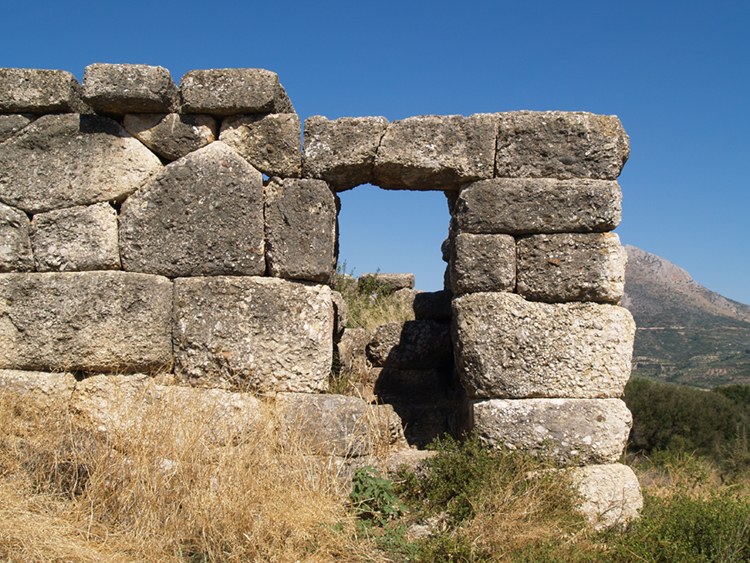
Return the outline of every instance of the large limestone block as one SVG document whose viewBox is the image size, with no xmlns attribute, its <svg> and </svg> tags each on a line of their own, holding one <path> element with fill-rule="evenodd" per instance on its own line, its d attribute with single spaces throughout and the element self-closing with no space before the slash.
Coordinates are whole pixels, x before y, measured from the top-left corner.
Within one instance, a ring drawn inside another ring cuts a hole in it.
<svg viewBox="0 0 750 563">
<path fill-rule="evenodd" d="M 175 282 L 175 310 L 174 345 L 177 374 L 186 379 L 219 387 L 239 387 L 261 392 L 283 391 L 318 392 L 327 390 L 331 367 L 333 340 L 331 289 L 326 286 L 306 285 L 273 278 L 241 277 L 178 278 Z"/>
<path fill-rule="evenodd" d="M 617 116 L 607 116 L 581 112 L 534 112 L 525 111 L 498 114 L 499 127 L 495 168 L 496 177 L 569 178 L 595 178 L 613 180 L 617 178 L 629 155 L 629 140 Z"/>
<path fill-rule="evenodd" d="M 365 273 L 360 276 L 358 280 L 358 291 L 363 292 L 370 291 L 380 293 L 392 293 L 404 289 L 413 289 L 415 284 L 415 276 L 411 273 L 384 273 L 378 272 L 376 273 Z"/>
<path fill-rule="evenodd" d="M 375 160 L 374 183 L 383 188 L 396 189 L 439 190 L 454 189 L 463 184 L 493 176 L 494 149 L 497 127 L 496 116 L 488 114 L 477 114 L 470 116 L 418 116 L 391 123 L 381 141 Z"/>
<path fill-rule="evenodd" d="M 118 272 L 74 272 L 66 273 L 0 274 L 0 368 L 24 370 L 126 372 L 158 370 L 170 365 L 172 360 L 171 328 L 172 310 L 172 284 L 168 279 L 156 276 Z"/>
<path fill-rule="evenodd" d="M 52 410 L 57 411 L 66 410 L 76 384 L 75 376 L 70 373 L 55 373 L 8 370 L 2 369 L 0 373 L 0 400 L 5 400 L 24 409 L 40 414 Z"/>
<path fill-rule="evenodd" d="M 326 183 L 320 180 L 302 179 L 288 179 L 282 180 L 275 178 L 264 189 L 265 209 L 266 258 L 269 274 L 278 277 L 328 283 L 334 271 L 335 264 L 336 225 L 337 211 L 335 196 Z"/>
<path fill-rule="evenodd" d="M 516 243 L 514 237 L 507 235 L 493 235 L 460 233 L 455 237 L 452 247 L 452 258 L 450 262 L 451 274 L 451 288 L 453 293 L 457 295 L 466 293 L 496 291 L 513 291 L 516 283 Z"/>
<path fill-rule="evenodd" d="M 29 237 L 29 219 L 23 212 L 0 203 L 0 272 L 28 271 L 33 269 L 33 259 Z"/>
<path fill-rule="evenodd" d="M 568 234 L 534 235 L 518 240 L 517 292 L 530 300 L 551 302 L 586 301 L 605 303 L 619 303 L 624 293 L 626 253 L 615 233 L 590 234 Z"/>
<path fill-rule="evenodd" d="M 61 209 L 35 215 L 31 223 L 30 236 L 37 271 L 75 271 L 119 269 L 120 265 L 118 242 L 117 214 L 114 208 L 106 202 L 87 206 L 81 206 Z"/>
<path fill-rule="evenodd" d="M 47 115 L 39 118 L 0 146 L 0 200 L 31 213 L 36 213 L 59 208 L 116 200 L 120 201 L 140 187 L 151 175 L 162 169 L 160 160 L 136 139 L 132 137 L 116 122 L 107 118 L 91 115 L 65 114 L 61 115 Z"/>
<path fill-rule="evenodd" d="M 183 115 L 175 113 L 163 114 L 128 114 L 124 116 L 123 124 L 125 129 L 160 157 L 168 161 L 173 161 L 203 147 L 216 140 L 217 132 L 217 123 L 213 117 L 205 115 Z"/>
<path fill-rule="evenodd" d="M 561 180 L 541 178 L 537 179 L 517 178 L 495 178 L 474 183 L 461 190 L 453 214 L 459 232 L 483 234 L 523 234 L 569 232 L 593 232 L 610 231 L 620 223 L 622 198 L 620 187 L 615 181 L 584 179 Z"/>
<path fill-rule="evenodd" d="M 379 326 L 375 331 L 366 349 L 368 358 L 373 366 L 403 369 L 422 369 L 441 368 L 452 365 L 452 349 L 450 329 L 450 325 L 427 320 L 409 321 L 404 323 L 394 322 Z"/>
<path fill-rule="evenodd" d="M 67 71 L 12 68 L 0 68 L 0 113 L 19 113 L 26 112 L 38 114 L 77 111 L 80 106 L 79 84 L 73 75 Z"/>
<path fill-rule="evenodd" d="M 358 457 L 370 454 L 377 445 L 386 446 L 404 440 L 400 420 L 388 405 L 369 405 L 362 399 L 348 396 L 298 393 L 279 393 L 276 397 L 276 407 L 282 429 L 282 434 L 286 439 L 297 443 L 314 455 L 327 455 Z"/>
<path fill-rule="evenodd" d="M 156 383 L 153 378 L 139 374 L 129 376 L 107 375 L 96 375 L 85 379 L 77 384 L 71 398 L 71 410 L 77 422 L 90 426 L 100 432 L 116 434 L 138 438 L 138 432 L 151 432 L 155 423 L 174 429 L 177 440 L 202 441 L 217 445 L 229 444 L 236 439 L 247 440 L 264 420 L 263 406 L 260 400 L 251 394 L 234 392 L 218 389 L 203 389 Z"/>
<path fill-rule="evenodd" d="M 622 528 L 638 517 L 639 513 L 643 506 L 643 499 L 637 477 L 630 467 L 620 464 L 594 465 L 573 468 L 566 470 L 581 498 L 578 508 L 586 517 L 595 530 L 602 530 L 612 528 Z"/>
<path fill-rule="evenodd" d="M 215 142 L 165 167 L 163 171 L 124 203 L 120 215 L 120 250 L 124 270 L 161 274 L 171 277 L 205 275 L 262 275 L 265 271 L 263 222 L 262 175 L 234 151 L 221 142 Z"/>
<path fill-rule="evenodd" d="M 11 114 L 7 115 L 0 115 L 0 142 L 3 142 L 25 127 L 34 120 L 34 116 L 31 114 Z"/>
<path fill-rule="evenodd" d="M 578 465 L 614 463 L 618 461 L 624 449 L 632 422 L 632 417 L 624 402 L 617 399 L 529 399 L 513 400 L 493 399 L 472 403 L 473 427 L 482 441 L 493 447 L 503 447 L 513 450 L 523 450 L 564 465 Z"/>
<path fill-rule="evenodd" d="M 451 305 L 453 296 L 451 291 L 444 290 L 433 292 L 419 292 L 414 297 L 412 306 L 414 314 L 416 320 L 432 320 L 446 322 L 450 322 L 452 318 L 452 309 Z"/>
<path fill-rule="evenodd" d="M 381 117 L 347 117 L 331 120 L 321 116 L 313 116 L 305 119 L 304 138 L 304 155 L 303 170 L 304 176 L 326 180 L 336 191 L 343 191 L 373 181 L 373 168 L 377 151 L 388 124 L 387 118 Z"/>
<path fill-rule="evenodd" d="M 205 113 L 213 115 L 232 115 L 262 113 L 294 113 L 290 101 L 279 81 L 277 74 L 268 70 L 247 68 L 230 68 L 224 69 L 191 70 L 182 77 L 180 88 L 182 100 L 182 111 L 186 113 Z"/>
<path fill-rule="evenodd" d="M 469 397 L 485 398 L 568 397 L 620 397 L 630 374 L 635 327 L 631 314 L 625 309 L 617 306 L 587 303 L 553 304 L 529 302 L 514 293 L 475 293 L 454 299 L 454 337 L 457 371 Z"/>
<path fill-rule="evenodd" d="M 291 113 L 249 116 L 247 115 L 230 117 L 222 122 L 220 140 L 233 148 L 253 166 L 268 176 L 297 177 L 301 175 L 300 131 L 299 116 Z"/>
<path fill-rule="evenodd" d="M 178 91 L 168 70 L 162 67 L 137 64 L 116 64 L 96 63 L 86 67 L 84 71 L 82 94 L 85 101 L 97 112 L 113 114 L 138 113 L 159 113 L 172 111 L 176 108 L 178 100 Z"/>
</svg>

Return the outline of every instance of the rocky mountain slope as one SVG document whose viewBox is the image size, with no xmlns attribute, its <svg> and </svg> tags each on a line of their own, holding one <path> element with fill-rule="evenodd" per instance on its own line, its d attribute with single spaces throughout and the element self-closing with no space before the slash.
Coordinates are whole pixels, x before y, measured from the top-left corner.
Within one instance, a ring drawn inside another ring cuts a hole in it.
<svg viewBox="0 0 750 563">
<path fill-rule="evenodd" d="M 738 383 L 750 384 L 750 306 L 726 298 L 701 286 L 684 270 L 662 258 L 635 247 L 626 246 L 628 257 L 624 304 L 635 317 L 637 328 L 634 356 L 634 374 L 679 383 L 707 387 Z"/>
</svg>

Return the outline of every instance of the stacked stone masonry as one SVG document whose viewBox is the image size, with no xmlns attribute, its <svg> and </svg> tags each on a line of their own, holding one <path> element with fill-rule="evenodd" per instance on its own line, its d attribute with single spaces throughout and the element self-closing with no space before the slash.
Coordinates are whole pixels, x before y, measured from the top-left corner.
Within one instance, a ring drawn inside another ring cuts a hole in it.
<svg viewBox="0 0 750 563">
<path fill-rule="evenodd" d="M 615 468 L 628 436 L 630 416 L 620 398 L 629 375 L 634 329 L 633 319 L 622 306 L 625 255 L 614 229 L 621 220 L 621 192 L 616 180 L 629 154 L 629 141 L 617 117 L 569 112 L 534 112 L 412 117 L 390 123 L 385 117 L 308 118 L 303 126 L 275 72 L 259 69 L 190 70 L 177 86 L 165 68 L 142 65 L 93 64 L 86 68 L 82 85 L 67 71 L 0 68 L 0 371 L 2 381 L 16 381 L 20 372 L 80 374 L 172 373 L 177 382 L 234 392 L 281 393 L 290 412 L 300 412 L 301 402 L 318 414 L 299 422 L 303 426 L 362 417 L 364 406 L 319 397 L 328 389 L 334 346 L 351 346 L 355 338 L 344 329 L 343 303 L 329 287 L 336 264 L 338 193 L 366 183 L 387 189 L 438 190 L 447 194 L 452 219 L 443 255 L 448 263 L 446 291 L 413 298 L 417 321 L 384 329 L 368 345 L 369 359 L 384 370 L 379 394 L 422 393 L 437 381 L 460 381 L 462 418 L 489 446 L 527 449 L 573 467 L 605 464 L 603 470 L 577 471 L 587 495 L 609 476 L 607 494 L 620 487 L 634 507 L 633 475 Z M 364 438 L 350 442 L 365 452 Z"/>
</svg>

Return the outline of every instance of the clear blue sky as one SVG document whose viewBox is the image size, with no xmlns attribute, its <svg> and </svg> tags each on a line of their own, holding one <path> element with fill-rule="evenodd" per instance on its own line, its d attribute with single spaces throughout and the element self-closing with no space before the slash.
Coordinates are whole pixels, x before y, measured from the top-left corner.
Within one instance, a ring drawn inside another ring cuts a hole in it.
<svg viewBox="0 0 750 563">
<path fill-rule="evenodd" d="M 3 2 L 3 32 L 0 36 L 0 66 L 67 69 L 80 78 L 86 65 L 95 62 L 124 62 L 160 65 L 169 68 L 176 81 L 189 69 L 221 67 L 262 67 L 278 72 L 301 118 L 320 113 L 329 117 L 383 115 L 392 120 L 420 114 L 461 114 L 517 110 L 577 110 L 619 115 L 631 139 L 631 157 L 620 179 L 624 194 L 624 221 L 618 231 L 623 241 L 660 255 L 683 267 L 708 288 L 750 304 L 750 22 L 750 1 L 506 1 L 466 2 L 422 1 L 336 2 L 166 1 L 40 1 Z M 433 290 L 443 283 L 439 246 L 447 232 L 448 210 L 442 193 L 385 192 L 369 186 L 342 194 L 342 257 L 354 271 L 414 271 L 420 288 Z"/>
</svg>

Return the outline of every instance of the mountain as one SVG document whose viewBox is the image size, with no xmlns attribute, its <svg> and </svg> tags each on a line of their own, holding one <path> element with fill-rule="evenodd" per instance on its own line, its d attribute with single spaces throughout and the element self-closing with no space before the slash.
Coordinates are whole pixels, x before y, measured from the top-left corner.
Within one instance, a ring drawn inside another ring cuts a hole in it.
<svg viewBox="0 0 750 563">
<path fill-rule="evenodd" d="M 634 355 L 634 374 L 672 382 L 703 387 L 712 387 L 735 383 L 750 384 L 750 306 L 726 298 L 701 286 L 684 270 L 662 258 L 635 247 L 625 246 L 628 258 L 623 306 L 629 309 L 635 318 L 637 327 Z"/>
</svg>

